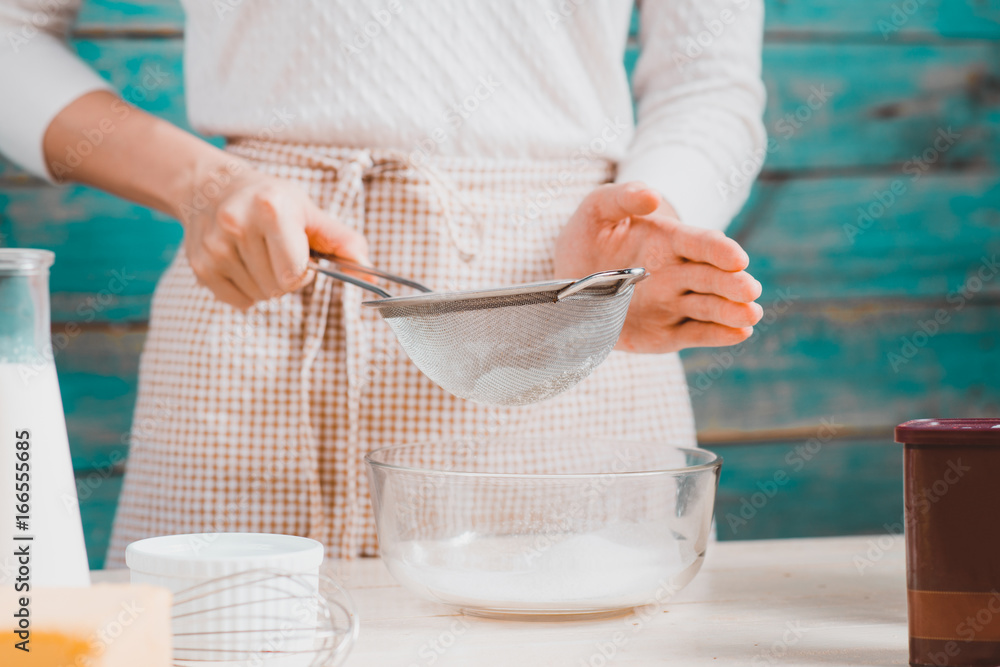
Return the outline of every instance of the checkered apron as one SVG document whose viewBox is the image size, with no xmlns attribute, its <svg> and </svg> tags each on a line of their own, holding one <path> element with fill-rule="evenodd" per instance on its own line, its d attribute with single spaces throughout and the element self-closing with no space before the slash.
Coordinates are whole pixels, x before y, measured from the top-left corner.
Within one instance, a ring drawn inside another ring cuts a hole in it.
<svg viewBox="0 0 1000 667">
<path fill-rule="evenodd" d="M 492 437 L 564 440 L 594 436 L 656 441 L 679 446 L 695 446 L 694 426 L 683 370 L 676 354 L 650 356 L 614 352 L 590 377 L 566 393 L 532 406 L 494 408 L 455 398 L 428 380 L 408 359 L 378 314 L 360 306 L 369 293 L 321 275 L 307 287 L 242 312 L 220 302 L 197 281 L 181 249 L 157 286 L 144 350 L 127 467 L 108 556 L 108 567 L 121 567 L 126 544 L 149 536 L 196 532 L 267 532 L 308 536 L 325 543 L 330 558 L 377 554 L 377 543 L 363 458 L 372 449 L 397 443 Z M 553 278 L 553 247 L 559 230 L 588 192 L 612 179 L 614 166 L 606 161 L 527 160 L 433 157 L 417 162 L 399 151 L 353 149 L 236 139 L 226 148 L 265 173 L 298 183 L 322 209 L 368 237 L 373 264 L 440 290 L 485 288 Z"/>
</svg>

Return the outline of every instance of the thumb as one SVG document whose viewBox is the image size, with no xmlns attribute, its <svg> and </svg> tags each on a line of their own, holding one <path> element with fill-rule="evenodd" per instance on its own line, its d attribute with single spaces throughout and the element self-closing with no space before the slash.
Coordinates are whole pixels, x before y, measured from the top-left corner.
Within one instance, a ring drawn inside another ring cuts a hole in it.
<svg viewBox="0 0 1000 667">
<path fill-rule="evenodd" d="M 364 236 L 360 233 L 335 220 L 330 216 L 317 208 L 310 207 L 307 212 L 307 217 L 305 229 L 310 248 L 329 255 L 360 264 L 366 265 L 370 264 L 368 245 Z"/>
<path fill-rule="evenodd" d="M 657 192 L 647 187 L 644 183 L 634 181 L 626 183 L 606 185 L 595 193 L 596 197 L 594 204 L 599 219 L 616 221 L 627 217 L 648 215 L 652 213 L 660 206 L 662 199 Z"/>
</svg>

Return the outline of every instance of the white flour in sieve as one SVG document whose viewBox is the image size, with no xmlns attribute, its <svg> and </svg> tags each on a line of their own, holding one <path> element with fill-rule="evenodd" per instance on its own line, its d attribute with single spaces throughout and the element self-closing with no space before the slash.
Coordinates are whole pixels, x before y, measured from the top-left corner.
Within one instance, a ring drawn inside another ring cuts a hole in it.
<svg viewBox="0 0 1000 667">
<path fill-rule="evenodd" d="M 598 533 L 547 539 L 543 536 L 527 535 L 475 538 L 465 545 L 460 538 L 447 542 L 431 541 L 410 541 L 399 544 L 398 558 L 391 558 L 391 569 L 394 575 L 409 587 L 428 589 L 436 597 L 452 604 L 535 609 L 594 606 L 598 607 L 631 606 L 648 600 L 658 587 L 690 567 L 699 557 L 686 541 L 648 543 L 645 548 L 623 544 Z"/>
<path fill-rule="evenodd" d="M 576 367 L 554 375 L 549 370 L 541 371 L 527 367 L 513 367 L 501 366 L 489 369 L 477 378 L 473 390 L 474 396 L 495 396 L 502 395 L 503 399 L 494 401 L 504 405 L 526 405 L 536 403 L 561 393 L 577 384 L 592 373 L 595 368 L 604 360 L 605 356 L 590 356 Z"/>
</svg>

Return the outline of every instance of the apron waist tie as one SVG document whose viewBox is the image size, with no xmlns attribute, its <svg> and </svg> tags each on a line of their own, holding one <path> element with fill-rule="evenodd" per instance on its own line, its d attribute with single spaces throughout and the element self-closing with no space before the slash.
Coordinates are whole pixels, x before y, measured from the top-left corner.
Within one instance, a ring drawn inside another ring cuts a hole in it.
<svg viewBox="0 0 1000 667">
<path fill-rule="evenodd" d="M 431 165 L 415 161 L 403 151 L 383 151 L 377 163 L 368 149 L 351 150 L 341 159 L 323 155 L 319 158 L 322 168 L 335 171 L 336 181 L 327 211 L 336 221 L 364 234 L 367 203 L 365 179 L 389 170 L 412 169 L 424 177 L 438 203 L 449 240 L 463 261 L 472 262 L 482 248 L 486 227 L 481 217 L 471 210 L 447 178 Z M 316 276 L 309 308 L 306 314 L 300 393 L 304 405 L 309 407 L 314 365 L 323 343 L 335 284 L 341 284 L 340 302 L 345 330 L 345 341 L 347 392 L 347 422 L 344 463 L 348 468 L 340 478 L 346 481 L 345 498 L 359 498 L 357 484 L 364 472 L 362 463 L 361 404 L 368 369 L 373 355 L 372 344 L 362 317 L 362 302 L 370 297 L 363 289 L 320 275 Z M 341 554 L 358 553 L 364 507 L 355 502 L 345 507 L 341 535 L 330 535 L 331 541 L 339 545 Z M 329 527 L 316 474 L 314 488 L 310 489 L 309 533 L 320 537 Z M 472 246 L 463 244 L 452 203 L 457 202 L 475 223 Z M 314 447 L 319 447 L 307 408 L 304 413 L 307 422 L 304 426 Z M 253 147 L 253 140 L 240 143 L 242 148 Z"/>
</svg>

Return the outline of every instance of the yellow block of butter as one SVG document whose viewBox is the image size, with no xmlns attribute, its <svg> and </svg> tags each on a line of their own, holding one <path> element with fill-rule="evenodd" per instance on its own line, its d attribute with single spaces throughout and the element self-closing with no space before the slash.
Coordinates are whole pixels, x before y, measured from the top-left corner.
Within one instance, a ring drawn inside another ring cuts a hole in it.
<svg viewBox="0 0 1000 667">
<path fill-rule="evenodd" d="M 152 586 L 121 584 L 100 584 L 85 588 L 56 588 L 32 590 L 29 594 L 14 593 L 9 589 L 0 592 L 0 626 L 4 629 L 0 643 L 0 665 L 5 667 L 168 667 L 171 663 L 171 594 L 167 589 Z"/>
</svg>

